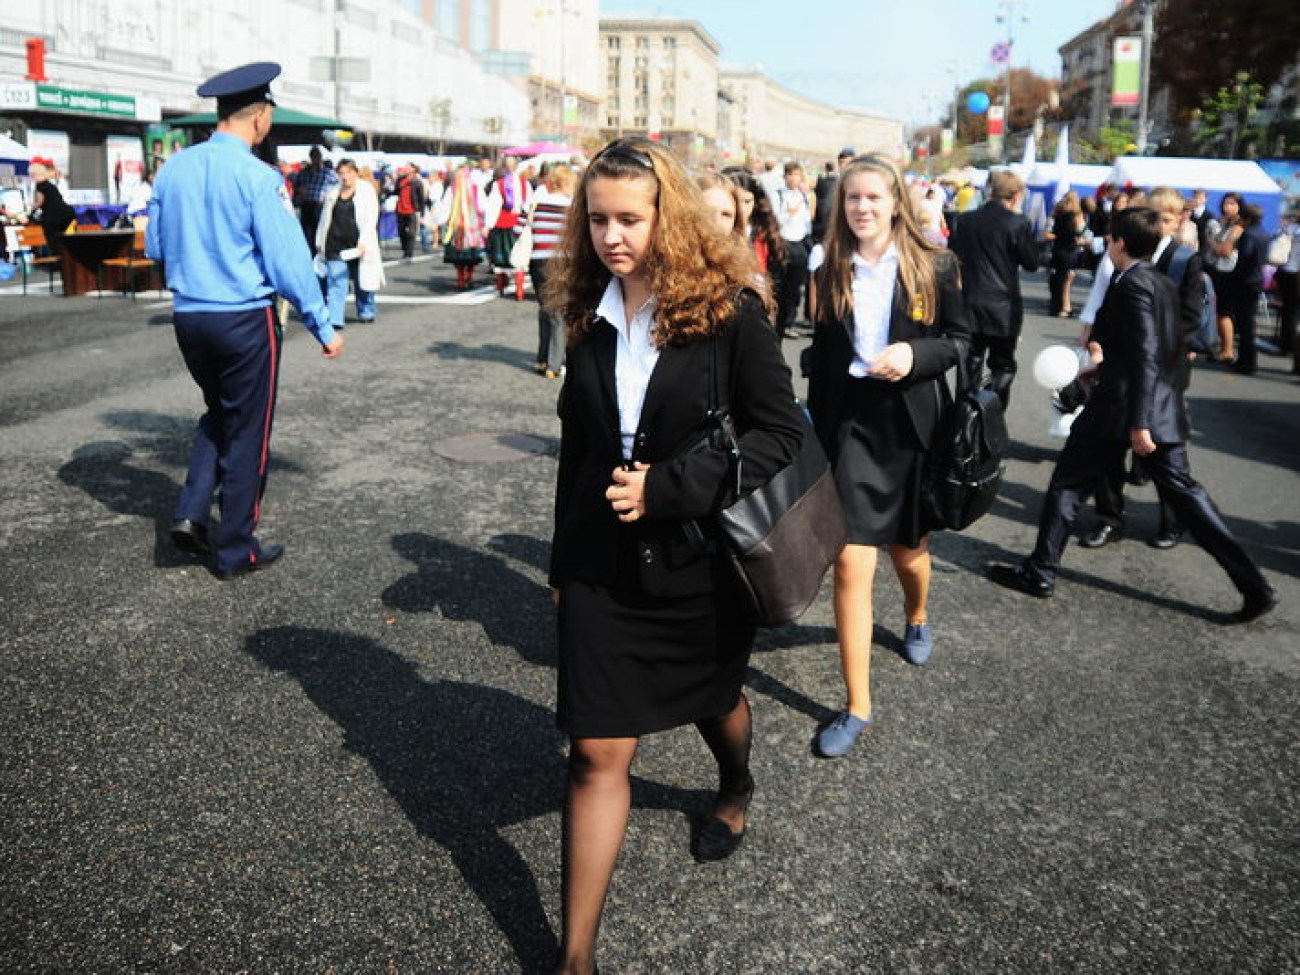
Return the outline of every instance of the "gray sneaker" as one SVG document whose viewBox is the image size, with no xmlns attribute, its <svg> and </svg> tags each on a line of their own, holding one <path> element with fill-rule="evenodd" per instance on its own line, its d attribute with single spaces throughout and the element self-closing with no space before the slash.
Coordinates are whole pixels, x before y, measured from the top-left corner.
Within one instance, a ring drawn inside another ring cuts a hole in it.
<svg viewBox="0 0 1300 975">
<path fill-rule="evenodd" d="M 850 750 L 862 732 L 873 723 L 874 713 L 864 720 L 856 717 L 850 712 L 846 710 L 837 714 L 830 723 L 818 731 L 813 742 L 814 751 L 822 757 L 830 758 L 842 756 Z"/>
<path fill-rule="evenodd" d="M 919 666 L 927 662 L 933 651 L 933 639 L 931 629 L 928 623 L 914 624 L 906 624 L 903 645 L 903 657 L 908 663 Z"/>
</svg>

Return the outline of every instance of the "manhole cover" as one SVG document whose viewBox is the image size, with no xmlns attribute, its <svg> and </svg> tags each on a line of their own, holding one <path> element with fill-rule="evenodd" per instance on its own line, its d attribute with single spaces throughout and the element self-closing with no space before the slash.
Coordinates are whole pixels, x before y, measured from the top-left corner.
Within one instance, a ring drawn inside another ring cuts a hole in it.
<svg viewBox="0 0 1300 975">
<path fill-rule="evenodd" d="M 517 433 L 469 433 L 434 442 L 433 449 L 438 455 L 457 461 L 469 463 L 493 463 L 511 461 L 547 453 L 549 445 L 544 439 Z"/>
</svg>

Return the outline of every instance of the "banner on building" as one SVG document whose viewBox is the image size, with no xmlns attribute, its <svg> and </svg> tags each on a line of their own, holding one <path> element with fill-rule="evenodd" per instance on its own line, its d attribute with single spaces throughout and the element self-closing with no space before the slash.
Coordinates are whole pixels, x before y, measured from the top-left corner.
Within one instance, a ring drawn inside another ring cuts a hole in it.
<svg viewBox="0 0 1300 975">
<path fill-rule="evenodd" d="M 1139 101 L 1141 78 L 1142 38 L 1137 36 L 1115 38 L 1113 48 L 1113 84 L 1111 106 L 1137 106 Z"/>
<path fill-rule="evenodd" d="M 954 149 L 954 133 L 952 128 L 945 128 L 941 130 L 940 143 L 940 150 L 942 155 L 951 155 Z"/>
</svg>

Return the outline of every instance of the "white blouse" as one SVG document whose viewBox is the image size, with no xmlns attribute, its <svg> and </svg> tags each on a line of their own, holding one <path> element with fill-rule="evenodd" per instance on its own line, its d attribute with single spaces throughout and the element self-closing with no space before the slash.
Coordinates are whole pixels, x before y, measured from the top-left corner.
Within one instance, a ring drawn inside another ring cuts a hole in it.
<svg viewBox="0 0 1300 975">
<path fill-rule="evenodd" d="M 623 293 L 619 278 L 612 277 L 596 310 L 596 315 L 608 322 L 615 330 L 618 338 L 615 365 L 615 383 L 620 421 L 620 431 L 624 460 L 631 461 L 635 435 L 640 423 L 642 407 L 649 381 L 660 352 L 653 342 L 653 318 L 657 303 L 653 295 L 635 312 L 630 323 L 626 320 Z"/>
<path fill-rule="evenodd" d="M 898 272 L 898 254 L 892 242 L 878 262 L 872 265 L 855 252 L 852 259 L 854 273 L 852 287 L 854 324 L 853 342 L 855 355 L 849 369 L 850 375 L 859 378 L 869 377 L 868 371 L 873 361 L 889 344 L 889 333 L 894 291 Z"/>
</svg>

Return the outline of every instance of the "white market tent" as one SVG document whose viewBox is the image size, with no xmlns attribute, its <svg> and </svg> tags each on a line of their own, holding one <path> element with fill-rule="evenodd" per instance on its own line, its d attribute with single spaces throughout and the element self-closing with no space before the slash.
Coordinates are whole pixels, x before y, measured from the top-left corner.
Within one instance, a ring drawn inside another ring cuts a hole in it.
<svg viewBox="0 0 1300 975">
<path fill-rule="evenodd" d="M 1057 190 L 1062 180 L 1062 167 L 1054 162 L 1040 162 L 1035 164 L 1026 178 L 1026 198 L 1022 210 L 1030 219 L 1036 233 L 1042 233 L 1048 222 L 1048 217 L 1057 201 Z M 1074 191 L 1081 197 L 1092 196 L 1098 188 L 1109 180 L 1113 168 L 1103 165 L 1069 164 L 1064 167 L 1064 179 L 1069 189 Z"/>
<path fill-rule="evenodd" d="M 1171 157 L 1123 156 L 1117 159 L 1106 181 L 1122 186 L 1128 184 L 1146 190 L 1161 186 L 1171 187 L 1186 195 L 1197 189 L 1207 190 L 1207 206 L 1217 215 L 1223 194 L 1231 191 L 1239 193 L 1246 201 L 1260 206 L 1264 214 L 1263 227 L 1270 232 L 1278 230 L 1285 195 L 1276 182 L 1254 161 Z"/>
</svg>

